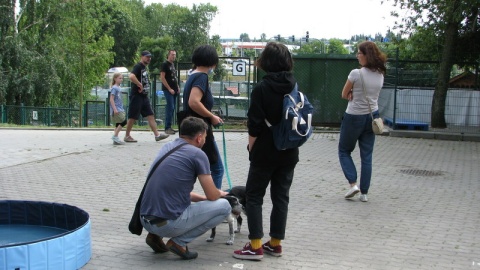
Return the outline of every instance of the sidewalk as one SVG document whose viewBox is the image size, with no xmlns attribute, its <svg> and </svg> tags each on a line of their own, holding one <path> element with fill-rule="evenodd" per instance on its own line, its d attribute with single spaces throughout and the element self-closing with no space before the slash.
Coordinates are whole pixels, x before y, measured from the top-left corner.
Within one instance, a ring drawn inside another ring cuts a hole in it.
<svg viewBox="0 0 480 270">
<path fill-rule="evenodd" d="M 139 237 L 130 233 L 127 228 L 135 203 L 141 190 L 153 158 L 161 147 L 179 135 L 175 135 L 156 143 L 152 132 L 131 132 L 139 142 L 115 147 L 110 140 L 113 131 L 89 130 L 20 130 L 0 129 L 0 199 L 33 200 L 66 203 L 83 209 L 89 213 L 92 225 L 92 258 L 82 269 L 86 270 L 113 269 L 359 269 L 480 269 L 480 142 L 451 141 L 385 136 L 378 136 L 375 144 L 373 177 L 368 203 L 343 199 L 348 186 L 340 168 L 337 155 L 338 133 L 316 133 L 300 150 L 300 162 L 297 166 L 291 193 L 286 238 L 283 242 L 284 255 L 278 258 L 266 255 L 261 262 L 236 260 L 232 256 L 233 250 L 241 248 L 248 240 L 248 229 L 245 217 L 241 233 L 237 234 L 233 247 L 225 245 L 228 233 L 228 224 L 218 225 L 215 243 L 206 243 L 207 234 L 189 244 L 189 248 L 199 252 L 199 258 L 185 262 L 172 253 L 156 254 L 145 244 L 145 232 Z M 247 136 L 245 132 L 226 132 L 226 138 L 228 167 L 232 185 L 244 185 L 248 174 Z M 267 193 L 264 208 L 264 229 L 267 240 L 271 202 Z M 216 132 L 217 141 L 223 157 L 222 132 Z M 225 176 L 223 186 L 226 190 L 230 186 Z M 357 149 L 353 155 L 357 163 L 359 154 Z M 202 190 L 198 184 L 195 191 Z"/>
</svg>

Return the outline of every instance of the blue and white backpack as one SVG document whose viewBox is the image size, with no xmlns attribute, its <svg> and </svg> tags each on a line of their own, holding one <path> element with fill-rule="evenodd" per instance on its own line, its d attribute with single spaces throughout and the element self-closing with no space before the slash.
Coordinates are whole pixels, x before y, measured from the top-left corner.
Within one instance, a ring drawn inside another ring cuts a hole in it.
<svg viewBox="0 0 480 270">
<path fill-rule="evenodd" d="M 283 101 L 283 107 L 282 111 L 283 115 L 281 121 L 277 124 L 273 126 L 265 119 L 267 126 L 272 130 L 275 147 L 279 150 L 284 150 L 299 147 L 305 143 L 311 135 L 313 131 L 311 124 L 314 109 L 312 105 L 304 94 L 298 90 L 298 86 L 296 83 L 294 88 L 290 93 L 285 95 Z"/>
</svg>

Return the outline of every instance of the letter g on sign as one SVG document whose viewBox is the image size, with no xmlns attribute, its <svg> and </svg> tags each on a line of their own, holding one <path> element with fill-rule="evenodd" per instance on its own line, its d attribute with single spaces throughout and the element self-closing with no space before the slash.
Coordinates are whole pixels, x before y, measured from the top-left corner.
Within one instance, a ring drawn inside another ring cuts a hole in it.
<svg viewBox="0 0 480 270">
<path fill-rule="evenodd" d="M 234 61 L 232 64 L 233 68 L 232 73 L 232 75 L 237 76 L 245 76 L 246 74 L 246 66 L 245 62 L 241 61 Z"/>
</svg>

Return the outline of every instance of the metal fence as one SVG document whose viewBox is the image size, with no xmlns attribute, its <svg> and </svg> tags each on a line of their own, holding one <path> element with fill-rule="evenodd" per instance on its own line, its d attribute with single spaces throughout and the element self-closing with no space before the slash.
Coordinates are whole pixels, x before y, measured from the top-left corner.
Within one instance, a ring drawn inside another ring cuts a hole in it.
<svg viewBox="0 0 480 270">
<path fill-rule="evenodd" d="M 446 97 L 445 113 L 446 129 L 436 129 L 431 127 L 431 113 L 433 97 L 440 63 L 431 61 L 399 61 L 391 60 L 380 96 L 379 103 L 380 112 L 388 126 L 394 129 L 417 130 L 438 130 L 465 133 L 480 133 L 480 87 L 478 63 L 463 63 L 467 66 L 473 67 L 473 71 L 455 70 L 451 72 L 452 75 Z"/>
<path fill-rule="evenodd" d="M 57 126 L 80 127 L 78 119 L 79 111 L 80 110 L 71 108 L 38 107 L 18 105 L 0 105 L 0 117 L 1 123 L 5 123 L 17 125 L 47 126 Z"/>
<path fill-rule="evenodd" d="M 379 100 L 379 110 L 387 125 L 394 129 L 430 130 L 431 106 L 439 66 L 439 62 L 419 61 L 401 61 L 389 59 L 385 82 Z M 315 108 L 313 123 L 317 126 L 339 126 L 347 104 L 346 100 L 340 99 L 341 92 L 350 71 L 359 66 L 357 59 L 351 55 L 295 55 L 294 73 L 301 91 L 305 93 Z M 265 73 L 253 67 L 254 59 L 236 58 L 220 58 L 221 73 L 215 75 L 216 79 L 210 82 L 215 101 L 214 110 L 220 113 L 228 121 L 245 120 L 250 102 L 250 93 Z M 110 126 L 108 94 L 103 100 L 87 101 L 84 108 L 83 124 L 78 123 L 78 109 L 70 108 L 51 108 L 4 105 L 0 107 L 0 122 L 21 125 L 66 126 L 70 127 L 89 126 Z M 447 93 L 447 101 L 445 115 L 448 130 L 460 132 L 480 132 L 480 89 L 478 77 L 478 64 L 469 64 L 474 67 L 473 72 L 455 71 L 453 75 L 467 74 L 465 82 L 461 84 L 462 75 L 452 82 Z M 151 74 L 153 91 L 149 93 L 157 124 L 161 126 L 165 117 L 165 101 L 158 74 Z M 178 63 L 177 67 L 180 86 L 182 90 L 191 67 L 191 63 Z M 244 75 L 236 76 L 232 75 L 233 63 L 243 61 L 245 69 Z M 124 106 L 128 111 L 128 87 L 122 88 L 124 96 Z M 146 121 L 140 117 L 137 125 L 147 125 Z M 182 107 L 181 96 L 177 100 L 177 108 Z"/>
<path fill-rule="evenodd" d="M 431 130 L 431 110 L 434 91 L 438 76 L 440 62 L 426 61 L 402 61 L 389 58 L 388 62 L 384 85 L 379 98 L 379 110 L 387 125 L 394 129 L 423 130 Z M 294 56 L 295 62 L 294 73 L 301 91 L 307 94 L 309 101 L 315 106 L 315 113 L 313 119 L 314 124 L 318 126 L 339 126 L 347 104 L 346 100 L 341 99 L 341 92 L 350 71 L 359 67 L 358 60 L 352 55 L 331 56 L 327 55 L 313 55 L 311 56 Z M 469 66 L 473 71 L 453 70 L 446 99 L 445 116 L 447 128 L 442 130 L 455 132 L 480 133 L 480 87 L 478 63 L 463 63 L 464 66 Z M 261 70 L 257 70 L 257 78 L 261 78 L 264 74 Z"/>
</svg>

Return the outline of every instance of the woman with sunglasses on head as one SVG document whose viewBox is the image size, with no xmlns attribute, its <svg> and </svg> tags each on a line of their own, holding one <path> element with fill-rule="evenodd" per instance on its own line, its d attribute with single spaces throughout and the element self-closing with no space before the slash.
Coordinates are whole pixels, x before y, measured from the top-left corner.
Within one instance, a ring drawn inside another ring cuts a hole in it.
<svg viewBox="0 0 480 270">
<path fill-rule="evenodd" d="M 372 128 L 372 115 L 375 119 L 379 116 L 378 109 L 378 98 L 383 85 L 387 58 L 385 54 L 381 52 L 375 43 L 370 41 L 364 41 L 359 44 L 357 56 L 361 68 L 352 70 L 349 75 L 342 92 L 342 98 L 348 100 L 348 104 L 342 120 L 338 150 L 340 164 L 344 174 L 350 186 L 349 190 L 345 195 L 345 199 L 350 199 L 360 192 L 360 201 L 367 202 L 372 173 L 372 160 L 375 137 Z M 352 152 L 355 148 L 357 141 L 360 149 L 361 168 L 360 179 L 360 189 L 357 184 L 357 171 L 351 155 Z"/>
</svg>

